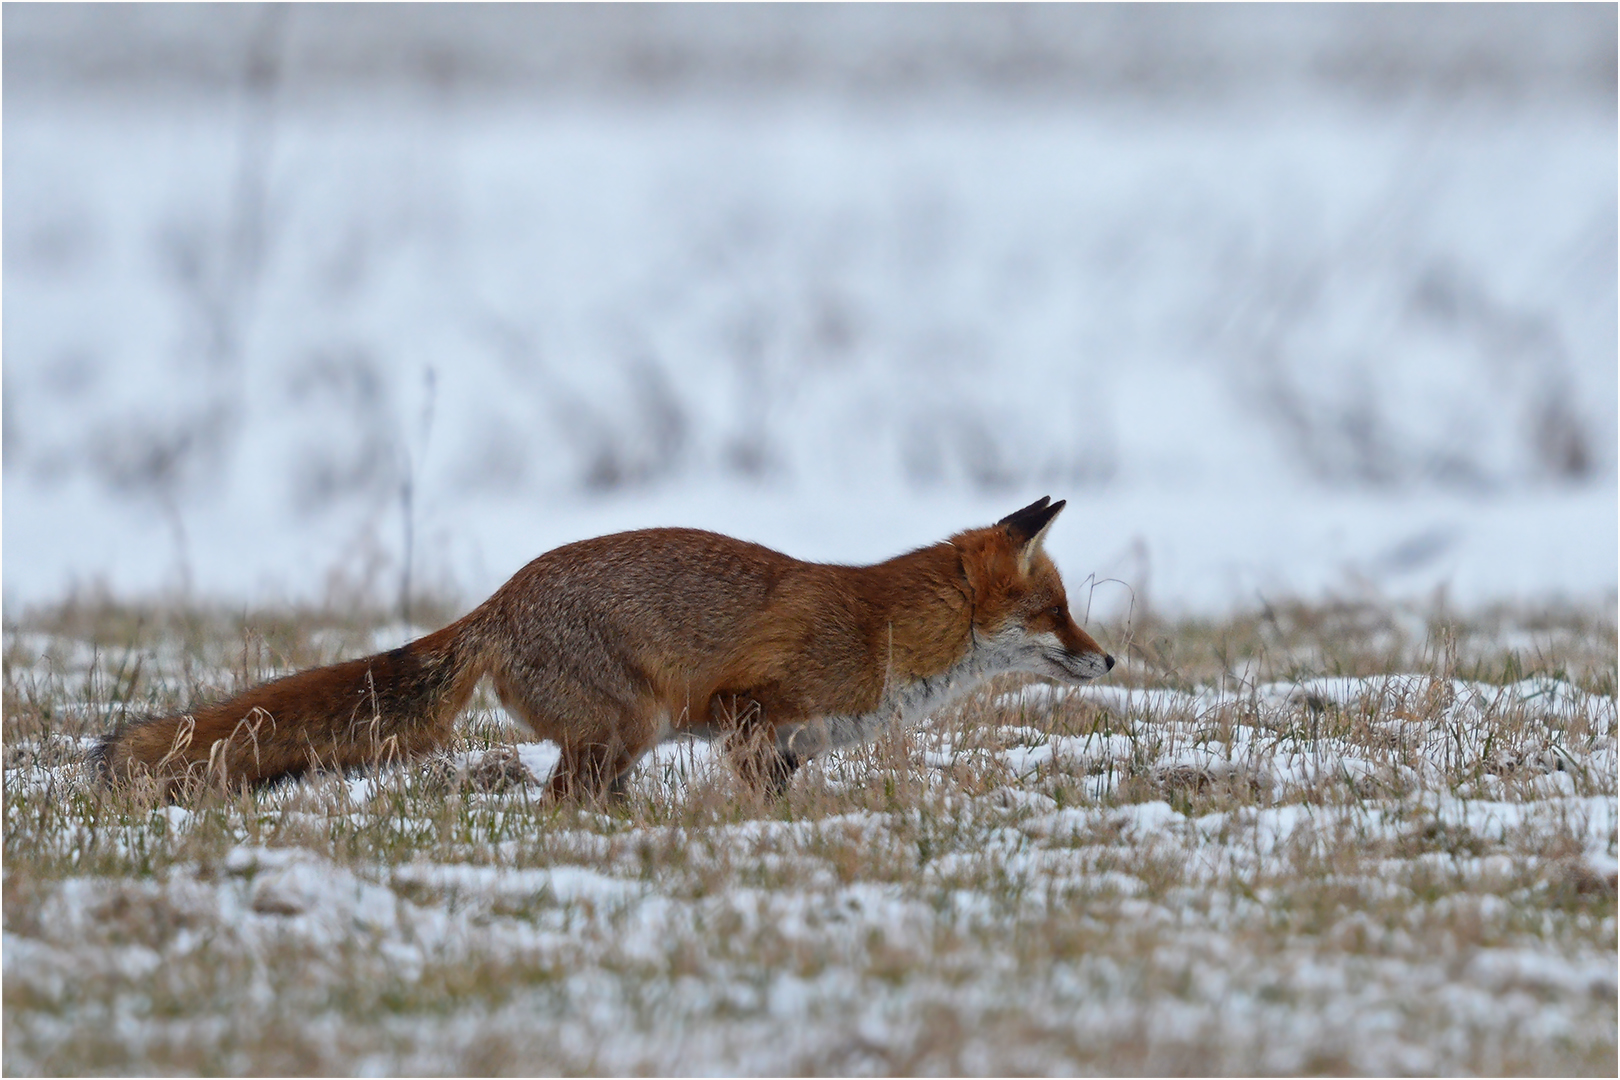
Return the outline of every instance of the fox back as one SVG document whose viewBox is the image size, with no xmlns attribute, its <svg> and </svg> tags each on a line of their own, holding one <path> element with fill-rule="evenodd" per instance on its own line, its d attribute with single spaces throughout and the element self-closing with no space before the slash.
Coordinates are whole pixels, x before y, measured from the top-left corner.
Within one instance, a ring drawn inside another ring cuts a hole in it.
<svg viewBox="0 0 1620 1080">
<path fill-rule="evenodd" d="M 996 523 L 870 567 L 806 563 L 756 544 L 698 530 L 663 528 L 620 533 L 563 546 L 534 559 L 467 617 L 394 652 L 289 676 L 180 717 L 150 719 L 109 735 L 96 758 L 104 774 L 113 779 L 147 773 L 172 786 L 190 775 L 256 783 L 319 766 L 357 767 L 387 755 L 412 756 L 442 745 L 480 677 L 490 675 L 502 706 L 537 737 L 556 741 L 563 753 L 550 787 L 554 796 L 600 797 L 616 789 L 644 752 L 674 733 L 719 738 L 741 778 L 753 786 L 779 792 L 805 757 L 926 715 L 996 673 L 1023 671 L 1071 683 L 1096 678 L 1113 666 L 1113 659 L 1071 619 L 1060 575 L 1040 545 L 1062 505 L 1043 499 Z"/>
</svg>

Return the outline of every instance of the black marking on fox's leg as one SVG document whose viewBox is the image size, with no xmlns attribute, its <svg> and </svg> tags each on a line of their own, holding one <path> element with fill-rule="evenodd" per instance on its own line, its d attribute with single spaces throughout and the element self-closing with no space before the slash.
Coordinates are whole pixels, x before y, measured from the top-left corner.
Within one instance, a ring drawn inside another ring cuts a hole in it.
<svg viewBox="0 0 1620 1080">
<path fill-rule="evenodd" d="M 773 798 L 780 798 L 784 796 L 794 774 L 801 764 L 799 757 L 790 751 L 782 751 L 778 750 L 768 762 L 765 783 L 767 793 Z"/>
</svg>

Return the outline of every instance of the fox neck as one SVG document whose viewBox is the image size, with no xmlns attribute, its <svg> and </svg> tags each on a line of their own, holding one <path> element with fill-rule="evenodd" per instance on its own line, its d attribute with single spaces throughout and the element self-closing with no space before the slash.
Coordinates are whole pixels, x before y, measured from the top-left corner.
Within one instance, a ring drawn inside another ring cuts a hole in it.
<svg viewBox="0 0 1620 1080">
<path fill-rule="evenodd" d="M 821 751 L 866 741 L 891 726 L 908 727 L 966 695 L 993 675 L 1025 670 L 1025 654 L 1015 646 L 1024 636 L 1015 630 L 993 635 L 971 634 L 967 650 L 954 662 L 937 674 L 900 679 L 890 678 L 876 707 L 858 714 L 830 715 L 809 723 L 778 731 L 778 746 L 802 758 Z"/>
</svg>

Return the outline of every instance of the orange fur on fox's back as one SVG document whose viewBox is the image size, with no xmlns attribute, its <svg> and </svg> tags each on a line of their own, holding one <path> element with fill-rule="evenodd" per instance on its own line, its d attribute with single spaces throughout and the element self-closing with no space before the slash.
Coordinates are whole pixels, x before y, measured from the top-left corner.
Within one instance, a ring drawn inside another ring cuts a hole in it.
<svg viewBox="0 0 1620 1080">
<path fill-rule="evenodd" d="M 742 540 L 692 529 L 648 529 L 585 540 L 542 554 L 459 622 L 391 652 L 286 676 L 218 704 L 125 726 L 102 742 L 96 763 L 110 780 L 150 774 L 171 788 L 186 778 L 255 783 L 320 767 L 348 768 L 417 755 L 447 743 L 455 717 L 486 673 L 508 713 L 563 750 L 551 788 L 556 795 L 601 795 L 615 787 L 646 750 L 674 732 L 718 737 L 744 779 L 778 790 L 805 756 L 868 736 L 886 723 L 911 721 L 997 671 L 1025 670 L 1073 681 L 1102 675 L 1114 661 L 1071 620 L 1058 573 L 1039 544 L 1062 504 L 1042 500 L 992 525 L 866 568 L 808 563 Z"/>
</svg>

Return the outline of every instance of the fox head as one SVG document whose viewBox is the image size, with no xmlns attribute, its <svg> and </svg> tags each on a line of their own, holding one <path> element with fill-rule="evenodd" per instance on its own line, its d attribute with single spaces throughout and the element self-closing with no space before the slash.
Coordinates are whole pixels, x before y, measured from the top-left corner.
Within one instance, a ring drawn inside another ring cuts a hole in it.
<svg viewBox="0 0 1620 1080">
<path fill-rule="evenodd" d="M 1042 548 L 1042 540 L 1066 501 L 1052 503 L 1047 496 L 1000 520 L 996 525 L 959 534 L 950 541 L 960 553 L 971 596 L 974 639 L 978 646 L 993 651 L 995 668 L 1046 676 L 1063 682 L 1077 683 L 1100 677 L 1112 668 L 1116 660 L 1072 620 L 1061 576 Z"/>
</svg>

